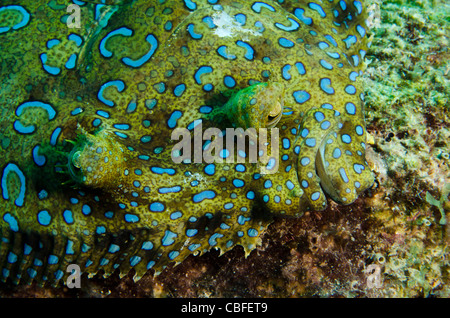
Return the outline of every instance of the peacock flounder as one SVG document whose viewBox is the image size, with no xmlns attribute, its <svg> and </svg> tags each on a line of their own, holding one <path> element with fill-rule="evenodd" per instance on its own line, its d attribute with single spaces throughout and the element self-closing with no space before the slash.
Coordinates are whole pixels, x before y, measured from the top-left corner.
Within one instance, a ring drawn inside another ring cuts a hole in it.
<svg viewBox="0 0 450 318">
<path fill-rule="evenodd" d="M 322 210 L 327 205 L 324 191 L 335 201 L 348 205 L 374 182 L 364 157 L 366 135 L 363 111 L 363 96 L 360 80 L 367 41 L 366 10 L 363 1 L 254 1 L 198 0 L 156 1 L 148 0 L 95 2 L 6 0 L 1 2 L 0 13 L 2 133 L 0 234 L 0 277 L 5 280 L 56 284 L 67 276 L 67 265 L 76 264 L 91 276 L 103 269 L 106 277 L 118 268 L 122 276 L 134 267 L 137 280 L 152 267 L 158 273 L 170 262 L 180 262 L 188 256 L 217 248 L 223 252 L 241 244 L 247 253 L 254 249 L 261 234 L 271 221 L 270 215 L 301 216 L 306 209 Z M 258 163 L 249 162 L 251 144 L 241 150 L 217 143 L 231 133 L 230 128 L 253 129 L 260 138 L 262 130 L 270 130 L 267 152 L 258 155 Z M 214 154 L 214 162 L 198 161 L 194 151 L 174 151 L 181 139 L 200 143 L 200 152 Z M 268 159 L 269 148 L 279 155 Z"/>
</svg>

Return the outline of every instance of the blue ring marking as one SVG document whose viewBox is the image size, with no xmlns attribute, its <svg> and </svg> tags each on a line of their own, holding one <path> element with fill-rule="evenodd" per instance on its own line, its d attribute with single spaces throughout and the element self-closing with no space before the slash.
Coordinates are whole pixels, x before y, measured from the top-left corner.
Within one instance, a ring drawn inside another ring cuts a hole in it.
<svg viewBox="0 0 450 318">
<path fill-rule="evenodd" d="M 232 54 L 229 54 L 225 51 L 227 50 L 227 46 L 223 45 L 224 46 L 220 46 L 217 50 L 217 53 L 224 58 L 229 60 L 233 60 L 237 58 L 236 56 Z"/>
<path fill-rule="evenodd" d="M 209 164 L 204 168 L 204 172 L 209 175 L 214 175 L 215 171 L 215 165 L 213 164 Z"/>
<path fill-rule="evenodd" d="M 351 73 L 350 71 L 349 78 L 351 81 L 356 81 L 356 80 L 359 75 L 357 72 L 353 71 Z"/>
<path fill-rule="evenodd" d="M 62 70 L 58 67 L 55 67 L 47 65 L 46 65 L 48 58 L 47 53 L 42 53 L 40 56 L 41 61 L 44 69 L 45 71 L 52 75 L 58 75 L 61 71 Z"/>
<path fill-rule="evenodd" d="M 175 87 L 173 90 L 173 94 L 177 97 L 181 97 L 186 89 L 186 85 L 185 84 L 181 84 L 176 86 Z"/>
<path fill-rule="evenodd" d="M 353 1 L 353 5 L 357 8 L 357 13 L 360 14 L 361 14 L 363 9 L 362 5 L 360 1 Z"/>
<path fill-rule="evenodd" d="M 57 256 L 53 255 L 49 255 L 48 260 L 48 264 L 53 265 L 58 263 L 59 258 Z"/>
<path fill-rule="evenodd" d="M 203 18 L 202 21 L 207 24 L 207 26 L 211 29 L 215 28 L 216 27 L 217 27 L 214 23 L 212 18 L 209 16 L 207 16 Z"/>
<path fill-rule="evenodd" d="M 237 220 L 238 224 L 242 225 L 246 224 L 244 223 L 251 220 L 251 218 L 250 217 L 246 217 L 242 215 L 239 215 Z"/>
<path fill-rule="evenodd" d="M 237 166 L 236 164 L 235 170 L 238 172 L 244 172 L 246 171 L 246 167 L 244 165 L 240 164 L 238 164 Z"/>
<path fill-rule="evenodd" d="M 170 175 L 173 175 L 177 172 L 174 169 L 170 168 L 165 169 L 160 167 L 151 167 L 151 170 L 153 173 L 162 174 L 166 173 Z"/>
<path fill-rule="evenodd" d="M 22 134 L 30 134 L 34 132 L 35 131 L 35 127 L 32 125 L 28 126 L 24 126 L 20 121 L 16 120 L 13 125 L 14 129 L 18 132 Z"/>
<path fill-rule="evenodd" d="M 362 136 L 364 132 L 363 127 L 359 125 L 358 124 L 355 128 L 355 131 L 357 135 Z"/>
<path fill-rule="evenodd" d="M 311 194 L 311 200 L 316 201 L 318 200 L 320 196 L 320 192 L 313 192 L 315 193 Z"/>
<path fill-rule="evenodd" d="M 302 180 L 301 184 L 304 189 L 305 187 L 305 189 L 309 187 L 309 185 L 308 181 L 304 180 Z"/>
<path fill-rule="evenodd" d="M 363 165 L 355 163 L 353 167 L 355 172 L 358 174 L 361 174 L 364 169 L 365 171 L 365 166 Z"/>
<path fill-rule="evenodd" d="M 321 59 L 320 62 L 319 62 L 322 67 L 328 70 L 332 70 L 333 68 L 333 66 L 327 61 L 323 59 Z"/>
<path fill-rule="evenodd" d="M 169 231 L 171 230 L 166 230 L 164 236 L 161 241 L 163 246 L 168 246 L 174 243 L 175 241 L 175 237 L 176 239 L 178 235 L 176 233 Z"/>
<path fill-rule="evenodd" d="M 353 95 L 356 93 L 356 88 L 352 85 L 347 85 L 345 88 L 345 92 L 348 94 Z"/>
<path fill-rule="evenodd" d="M 322 18 L 326 17 L 326 14 L 321 6 L 315 3 L 309 3 L 308 6 L 313 10 L 317 11 L 321 17 Z"/>
<path fill-rule="evenodd" d="M 227 86 L 229 88 L 233 88 L 236 84 L 236 83 L 235 79 L 231 76 L 225 76 L 224 78 L 224 82 L 225 86 Z"/>
<path fill-rule="evenodd" d="M 298 71 L 300 75 L 304 75 L 306 72 L 305 68 L 303 64 L 304 63 L 298 62 L 294 65 L 296 66 Z"/>
<path fill-rule="evenodd" d="M 115 131 L 114 133 L 121 138 L 126 139 L 128 138 L 128 135 L 124 133 L 118 132 Z"/>
<path fill-rule="evenodd" d="M 206 199 L 213 199 L 216 197 L 216 193 L 214 191 L 210 190 L 206 190 L 197 194 L 193 195 L 192 200 L 196 203 L 198 203 Z"/>
<path fill-rule="evenodd" d="M 331 123 L 327 120 L 323 122 L 322 121 L 320 128 L 321 126 L 321 129 L 325 130 L 329 128 L 331 125 Z"/>
<path fill-rule="evenodd" d="M 7 177 L 10 172 L 15 172 L 19 178 L 21 184 L 20 189 L 19 195 L 15 201 L 16 206 L 23 206 L 25 196 L 26 188 L 26 179 L 23 173 L 16 164 L 12 163 L 9 163 L 4 169 L 1 181 L 1 185 L 3 194 L 3 198 L 6 200 L 9 200 L 9 192 L 7 186 Z"/>
<path fill-rule="evenodd" d="M 230 227 L 230 226 L 225 223 L 221 223 L 220 226 L 221 229 L 226 230 L 232 227 Z"/>
<path fill-rule="evenodd" d="M 306 128 L 302 129 L 301 133 L 301 137 L 304 138 L 306 138 L 308 136 L 309 132 L 310 131 Z"/>
<path fill-rule="evenodd" d="M 246 183 L 242 180 L 240 179 L 233 179 L 232 184 L 233 182 L 233 184 L 236 188 L 240 188 L 244 186 L 245 184 Z"/>
<path fill-rule="evenodd" d="M 320 122 L 324 120 L 325 119 L 325 115 L 320 111 L 316 111 L 314 114 L 314 116 L 316 120 L 316 121 Z"/>
<path fill-rule="evenodd" d="M 82 206 L 82 213 L 87 216 L 88 215 L 91 213 L 91 207 L 88 205 L 86 204 Z"/>
<path fill-rule="evenodd" d="M 11 230 L 15 232 L 17 232 L 19 229 L 18 223 L 14 216 L 13 217 L 10 213 L 6 213 L 3 218 L 4 221 L 8 224 L 9 224 Z"/>
<path fill-rule="evenodd" d="M 198 230 L 196 229 L 187 229 L 186 232 L 186 236 L 191 237 L 195 236 L 198 232 Z"/>
<path fill-rule="evenodd" d="M 183 214 L 179 211 L 175 212 L 173 212 L 170 216 L 171 219 L 174 220 L 175 220 L 182 217 Z"/>
<path fill-rule="evenodd" d="M 182 188 L 179 186 L 175 186 L 171 187 L 163 187 L 158 189 L 158 192 L 162 194 L 172 193 L 176 193 L 180 192 Z"/>
<path fill-rule="evenodd" d="M 246 195 L 247 199 L 252 200 L 255 198 L 255 194 L 254 191 L 248 191 Z"/>
<path fill-rule="evenodd" d="M 347 5 L 345 1 L 340 0 L 339 2 L 340 8 L 341 6 L 342 11 L 346 11 L 347 7 Z"/>
<path fill-rule="evenodd" d="M 327 34 L 328 35 L 324 35 L 324 36 L 333 46 L 338 47 L 338 45 L 336 41 L 332 36 Z"/>
<path fill-rule="evenodd" d="M 247 60 L 253 60 L 254 58 L 254 49 L 247 43 L 240 40 L 239 40 L 235 43 L 240 47 L 242 47 L 246 49 L 246 52 L 244 56 Z"/>
<path fill-rule="evenodd" d="M 179 251 L 173 251 L 169 252 L 168 256 L 170 260 L 172 260 L 176 258 L 180 253 Z"/>
<path fill-rule="evenodd" d="M 350 144 L 352 140 L 351 136 L 347 134 L 343 134 L 341 137 L 342 141 L 347 144 Z"/>
<path fill-rule="evenodd" d="M 112 81 L 106 82 L 106 83 L 102 85 L 98 93 L 98 99 L 105 104 L 110 107 L 114 107 L 115 105 L 116 104 L 112 101 L 108 100 L 103 97 L 103 93 L 105 89 L 111 86 L 115 86 L 120 94 L 125 88 L 125 84 L 123 81 L 119 80 L 114 80 Z"/>
<path fill-rule="evenodd" d="M 365 36 L 366 32 L 365 28 L 358 24 L 356 27 L 357 32 L 360 34 L 361 38 L 363 38 Z"/>
<path fill-rule="evenodd" d="M 50 49 L 57 45 L 61 43 L 62 42 L 58 39 L 52 39 L 48 41 L 47 44 L 47 48 Z"/>
<path fill-rule="evenodd" d="M 77 60 L 78 57 L 76 53 L 75 53 L 71 55 L 65 65 L 65 66 L 67 69 L 71 69 L 75 68 Z"/>
<path fill-rule="evenodd" d="M 304 16 L 305 10 L 300 8 L 296 8 L 294 12 L 294 14 L 298 19 L 304 23 L 309 26 L 311 25 L 313 21 L 312 18 Z"/>
<path fill-rule="evenodd" d="M 131 266 L 133 267 L 138 264 L 141 260 L 142 258 L 138 256 L 132 256 L 129 261 Z"/>
<path fill-rule="evenodd" d="M 315 147 L 316 143 L 316 139 L 314 138 L 307 138 L 305 141 L 305 143 L 307 146 L 313 148 L 311 147 Z"/>
<path fill-rule="evenodd" d="M 58 127 L 52 132 L 50 140 L 50 145 L 55 146 L 60 135 L 62 131 L 62 128 L 60 127 Z"/>
<path fill-rule="evenodd" d="M 124 215 L 124 218 L 126 222 L 131 223 L 135 223 L 139 221 L 139 217 L 133 214 L 128 213 Z"/>
<path fill-rule="evenodd" d="M 25 26 L 29 23 L 30 18 L 30 14 L 21 6 L 15 5 L 8 5 L 10 6 L 5 6 L 0 8 L 0 12 L 7 10 L 15 10 L 19 11 L 22 15 L 22 20 L 18 23 L 12 27 L 13 31 L 21 28 Z M 0 27 L 0 34 L 8 31 L 12 28 L 10 27 Z"/>
<path fill-rule="evenodd" d="M 68 36 L 68 38 L 70 41 L 74 41 L 76 43 L 77 47 L 80 47 L 82 45 L 83 41 L 82 37 L 79 36 L 79 35 L 72 33 Z"/>
<path fill-rule="evenodd" d="M 101 110 L 99 110 L 95 113 L 98 115 L 105 118 L 109 118 L 110 116 L 109 112 Z"/>
<path fill-rule="evenodd" d="M 47 210 L 43 210 L 39 212 L 38 211 L 37 219 L 39 223 L 40 224 L 44 226 L 48 226 L 50 223 L 52 219 L 52 218 L 48 211 Z"/>
<path fill-rule="evenodd" d="M 187 26 L 187 30 L 191 37 L 196 40 L 202 39 L 203 35 L 201 34 L 196 33 L 194 29 L 195 28 L 195 24 L 191 23 Z"/>
<path fill-rule="evenodd" d="M 147 241 L 143 242 L 141 249 L 145 250 L 149 250 L 153 249 L 153 245 L 154 246 L 152 242 L 150 241 Z"/>
<path fill-rule="evenodd" d="M 292 190 L 295 186 L 289 179 L 286 183 L 287 188 L 290 190 Z"/>
<path fill-rule="evenodd" d="M 234 16 L 234 17 L 237 22 L 243 26 L 244 24 L 245 26 L 246 20 L 247 18 L 245 14 L 239 13 Z"/>
<path fill-rule="evenodd" d="M 201 66 L 196 72 L 194 76 L 194 78 L 197 84 L 202 84 L 201 77 L 204 74 L 212 73 L 213 71 L 212 67 L 208 66 Z"/>
<path fill-rule="evenodd" d="M 359 64 L 359 56 L 357 55 L 352 55 L 351 58 L 352 56 L 354 66 L 358 66 Z"/>
<path fill-rule="evenodd" d="M 228 203 L 227 203 L 223 206 L 225 207 L 223 208 L 228 210 L 234 207 L 234 204 L 230 202 Z"/>
<path fill-rule="evenodd" d="M 290 140 L 287 138 L 283 138 L 282 142 L 284 150 L 285 149 L 289 149 L 290 147 Z"/>
<path fill-rule="evenodd" d="M 340 149 L 339 148 L 335 148 L 332 154 L 333 158 L 336 159 L 340 158 L 341 154 L 342 154 Z"/>
<path fill-rule="evenodd" d="M 334 94 L 335 91 L 331 85 L 331 80 L 328 78 L 321 78 L 320 81 L 320 86 L 322 90 L 326 93 L 330 95 Z"/>
<path fill-rule="evenodd" d="M 63 215 L 64 221 L 68 224 L 73 224 L 73 216 L 72 211 L 68 210 L 64 210 Z"/>
<path fill-rule="evenodd" d="M 268 189 L 266 188 L 271 188 L 272 186 L 272 181 L 270 180 L 266 180 L 264 183 L 264 188 Z"/>
<path fill-rule="evenodd" d="M 259 13 L 261 13 L 261 9 L 264 8 L 265 8 L 273 12 L 277 11 L 274 8 L 268 4 L 261 2 L 255 2 L 252 6 L 251 8 L 256 12 Z"/>
<path fill-rule="evenodd" d="M 136 60 L 126 57 L 122 58 L 122 62 L 128 66 L 135 68 L 139 68 L 140 67 L 151 59 L 158 47 L 158 41 L 156 37 L 152 34 L 148 34 L 150 35 L 147 35 L 146 40 L 150 45 L 150 47 L 149 51 L 140 58 Z"/>
<path fill-rule="evenodd" d="M 328 43 L 324 42 L 320 42 L 317 44 L 320 49 L 323 50 L 329 47 Z"/>
<path fill-rule="evenodd" d="M 210 246 L 214 246 L 218 244 L 217 243 L 216 239 L 219 238 L 223 237 L 224 235 L 220 233 L 215 233 L 209 238 L 208 242 Z"/>
<path fill-rule="evenodd" d="M 278 41 L 279 45 L 285 48 L 290 48 L 294 46 L 296 44 L 290 40 L 287 39 L 283 37 L 280 37 Z"/>
<path fill-rule="evenodd" d="M 261 23 L 263 22 L 257 21 L 256 21 L 254 25 L 256 26 L 254 27 L 260 28 L 257 31 L 257 32 L 262 33 L 265 31 L 265 28 L 263 24 Z"/>
<path fill-rule="evenodd" d="M 349 102 L 348 103 L 347 102 L 345 106 L 346 108 L 346 112 L 351 115 L 355 115 L 356 113 L 356 107 L 353 103 Z"/>
<path fill-rule="evenodd" d="M 357 37 L 353 35 L 349 35 L 348 37 L 342 40 L 346 45 L 346 48 L 349 49 L 353 44 L 357 43 Z"/>
<path fill-rule="evenodd" d="M 310 99 L 310 94 L 308 92 L 301 90 L 297 91 L 296 90 L 293 94 L 293 96 L 295 99 L 297 103 L 302 104 L 306 102 Z"/>
<path fill-rule="evenodd" d="M 95 127 L 98 127 L 100 125 L 102 121 L 99 119 L 97 118 L 92 121 L 92 125 Z"/>
<path fill-rule="evenodd" d="M 130 102 L 127 107 L 126 111 L 128 112 L 126 113 L 132 113 L 136 110 L 137 106 L 137 105 L 136 101 L 130 101 Z"/>
<path fill-rule="evenodd" d="M 306 166 L 311 162 L 309 158 L 307 157 L 303 157 L 300 162 L 302 166 Z"/>
<path fill-rule="evenodd" d="M 275 23 L 275 26 L 282 30 L 286 31 L 287 32 L 296 31 L 300 26 L 298 22 L 291 18 L 288 18 L 289 22 L 290 22 L 290 26 L 284 26 L 283 24 L 279 23 Z"/>
<path fill-rule="evenodd" d="M 184 2 L 187 8 L 191 11 L 192 11 L 196 10 L 197 6 L 198 5 L 194 2 L 190 0 L 184 0 Z"/>
<path fill-rule="evenodd" d="M 67 243 L 66 250 L 66 254 L 70 254 L 68 255 L 74 254 L 73 246 L 74 242 L 72 240 L 68 240 Z"/>
<path fill-rule="evenodd" d="M 208 114 L 212 111 L 212 107 L 208 106 L 204 105 L 206 106 L 201 106 L 199 110 L 200 113 L 204 114 Z"/>
<path fill-rule="evenodd" d="M 26 108 L 32 107 L 36 107 L 41 108 L 47 111 L 49 118 L 49 120 L 53 120 L 56 116 L 56 112 L 53 107 L 49 104 L 38 101 L 30 101 L 24 103 L 17 107 L 16 112 L 16 116 L 21 116 L 23 112 Z"/>
<path fill-rule="evenodd" d="M 291 75 L 289 73 L 290 69 L 291 71 L 292 66 L 288 64 L 286 64 L 282 69 L 282 76 L 285 80 L 289 80 L 291 79 Z"/>
<path fill-rule="evenodd" d="M 117 35 L 121 35 L 124 36 L 129 37 L 133 34 L 132 30 L 126 27 L 122 27 L 113 31 L 112 31 L 101 40 L 99 47 L 100 52 L 102 56 L 106 58 L 110 58 L 113 54 L 112 52 L 106 49 L 106 43 L 108 40 L 110 38 Z"/>
<path fill-rule="evenodd" d="M 251 237 L 257 237 L 258 235 L 258 231 L 256 229 L 252 228 L 251 228 L 247 230 L 247 235 Z"/>
<path fill-rule="evenodd" d="M 80 107 L 78 107 L 76 108 L 71 111 L 71 115 L 74 116 L 78 115 L 84 111 L 84 109 Z"/>
<path fill-rule="evenodd" d="M 176 127 L 178 119 L 182 116 L 183 113 L 181 111 L 175 110 L 171 115 L 168 121 L 167 120 L 168 127 L 172 129 Z"/>
<path fill-rule="evenodd" d="M 326 52 L 326 54 L 330 57 L 334 59 L 339 59 L 340 57 L 339 53 L 335 52 Z"/>
<path fill-rule="evenodd" d="M 46 157 L 43 155 L 39 155 L 39 150 L 40 146 L 38 145 L 37 145 L 33 148 L 32 153 L 33 159 L 36 165 L 40 167 L 44 166 L 46 162 Z"/>
<path fill-rule="evenodd" d="M 170 31 L 173 27 L 173 25 L 172 21 L 167 21 L 164 26 L 164 28 L 166 31 Z"/>
<path fill-rule="evenodd" d="M 165 205 L 163 203 L 159 202 L 154 202 L 149 205 L 150 212 L 163 212 L 165 209 Z"/>
<path fill-rule="evenodd" d="M 7 259 L 8 263 L 15 263 L 17 260 L 17 255 L 12 252 L 9 252 Z"/>
<path fill-rule="evenodd" d="M 339 168 L 339 173 L 341 177 L 342 180 L 346 183 L 350 182 L 349 181 L 348 177 L 344 168 Z"/>
</svg>

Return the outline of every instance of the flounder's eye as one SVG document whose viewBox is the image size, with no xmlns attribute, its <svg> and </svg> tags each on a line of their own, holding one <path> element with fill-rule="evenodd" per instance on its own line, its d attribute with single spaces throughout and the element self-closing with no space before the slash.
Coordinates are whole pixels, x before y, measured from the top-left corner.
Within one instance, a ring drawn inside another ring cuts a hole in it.
<svg viewBox="0 0 450 318">
<path fill-rule="evenodd" d="M 280 102 L 276 102 L 272 109 L 271 110 L 268 115 L 268 123 L 267 121 L 268 128 L 274 127 L 278 122 L 281 118 L 282 112 L 282 106 Z"/>
<path fill-rule="evenodd" d="M 70 175 L 75 182 L 81 183 L 83 180 L 83 172 L 81 168 L 82 166 L 80 161 L 82 152 L 78 147 L 75 147 L 71 152 L 68 157 L 67 167 Z"/>
</svg>

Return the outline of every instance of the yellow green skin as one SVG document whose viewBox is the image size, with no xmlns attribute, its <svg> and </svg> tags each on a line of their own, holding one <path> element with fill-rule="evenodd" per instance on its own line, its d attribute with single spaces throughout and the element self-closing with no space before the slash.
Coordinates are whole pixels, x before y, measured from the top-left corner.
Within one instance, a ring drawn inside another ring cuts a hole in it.
<svg viewBox="0 0 450 318">
<path fill-rule="evenodd" d="M 10 29 L 0 33 L 6 67 L 2 69 L 2 86 L 5 92 L 0 98 L 4 112 L 1 123 L 5 128 L 1 156 L 2 189 L 0 220 L 0 278 L 7 280 L 56 284 L 67 277 L 67 264 L 77 263 L 82 271 L 94 276 L 101 268 L 107 276 L 117 269 L 122 276 L 134 267 L 137 280 L 150 268 L 159 272 L 170 262 L 180 262 L 190 254 L 197 254 L 217 247 L 223 252 L 241 244 L 247 253 L 254 249 L 262 232 L 271 222 L 264 210 L 276 215 L 301 216 L 306 209 L 323 209 L 327 203 L 323 190 L 339 203 L 349 204 L 374 181 L 364 159 L 365 129 L 360 75 L 366 40 L 364 4 L 357 1 L 343 5 L 337 1 L 316 6 L 300 1 L 285 1 L 280 5 L 273 1 L 219 1 L 214 5 L 199 1 L 134 1 L 114 1 L 118 5 L 106 6 L 90 3 L 81 6 L 81 29 L 69 29 L 65 23 L 66 8 L 72 1 L 54 1 L 51 8 L 37 1 L 4 1 L 1 6 L 19 6 L 28 12 L 30 20 L 21 27 L 22 12 L 12 8 L 0 10 L 0 26 L 11 25 Z M 279 130 L 280 155 L 277 173 L 262 175 L 258 164 L 219 162 L 213 164 L 173 163 L 170 152 L 177 142 L 170 138 L 176 128 L 193 129 L 194 120 L 202 119 L 202 129 L 227 126 L 222 119 L 225 112 L 232 127 L 271 127 L 277 104 L 284 110 L 276 125 Z M 251 95 L 261 98 L 254 108 L 246 102 Z M 332 154 L 337 146 L 343 154 L 335 159 Z M 245 117 L 245 112 L 264 116 Z M 308 165 L 301 164 L 304 157 L 309 159 Z M 341 176 L 344 168 L 347 178 Z"/>
</svg>

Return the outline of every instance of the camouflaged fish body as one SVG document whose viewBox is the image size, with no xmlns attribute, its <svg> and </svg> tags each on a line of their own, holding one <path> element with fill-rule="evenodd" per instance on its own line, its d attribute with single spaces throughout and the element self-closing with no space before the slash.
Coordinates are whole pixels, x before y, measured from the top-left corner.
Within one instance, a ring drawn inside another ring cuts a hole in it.
<svg viewBox="0 0 450 318">
<path fill-rule="evenodd" d="M 0 276 L 3 280 L 51 282 L 56 284 L 67 276 L 66 269 L 69 264 L 79 264 L 82 271 L 93 275 L 102 269 L 107 277 L 118 268 L 123 275 L 134 267 L 137 280 L 150 268 L 159 271 L 170 262 L 180 262 L 190 254 L 218 248 L 223 252 L 241 244 L 247 253 L 254 249 L 261 234 L 272 220 L 262 210 L 278 215 L 299 216 L 308 208 L 323 209 L 326 204 L 325 192 L 338 203 L 349 204 L 374 181 L 365 161 L 365 129 L 360 78 L 366 46 L 365 9 L 361 1 L 285 1 L 280 4 L 273 1 L 186 1 L 114 1 L 109 5 L 78 2 L 83 23 L 81 29 L 69 29 L 67 7 L 73 1 L 54 1 L 51 6 L 29 1 L 2 2 L 0 9 L 0 36 L 5 67 L 2 76 L 6 93 L 1 100 L 6 113 L 2 118 L 3 134 L 0 228 Z M 185 128 L 193 143 L 199 140 L 204 153 L 213 148 L 214 141 L 196 133 L 199 127 L 226 135 L 226 128 L 277 128 L 279 132 L 279 157 L 254 164 L 244 160 L 251 154 L 222 148 L 219 153 L 223 162 L 197 163 L 195 155 L 179 163 L 172 156 L 178 141 L 171 138 L 176 128 Z M 266 169 L 279 169 L 276 173 L 261 174 L 261 164 Z"/>
</svg>

